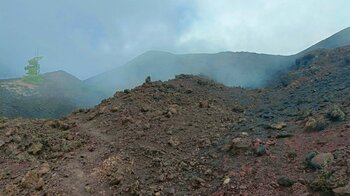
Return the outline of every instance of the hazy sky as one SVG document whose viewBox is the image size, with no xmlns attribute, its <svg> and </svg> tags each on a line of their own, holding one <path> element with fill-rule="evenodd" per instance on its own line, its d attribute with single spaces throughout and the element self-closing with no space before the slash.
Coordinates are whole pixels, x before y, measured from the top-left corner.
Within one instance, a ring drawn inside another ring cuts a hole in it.
<svg viewBox="0 0 350 196">
<path fill-rule="evenodd" d="M 211 0 L 85 0 L 0 0 L 0 77 L 21 75 L 27 60 L 38 52 L 45 57 L 42 61 L 42 71 L 49 71 L 62 69 L 83 79 L 121 65 L 136 56 L 148 50 L 164 50 L 176 53 L 183 53 L 233 51 L 247 51 L 276 54 L 293 54 L 345 28 L 350 26 L 350 0 L 344 0 Z"/>
</svg>

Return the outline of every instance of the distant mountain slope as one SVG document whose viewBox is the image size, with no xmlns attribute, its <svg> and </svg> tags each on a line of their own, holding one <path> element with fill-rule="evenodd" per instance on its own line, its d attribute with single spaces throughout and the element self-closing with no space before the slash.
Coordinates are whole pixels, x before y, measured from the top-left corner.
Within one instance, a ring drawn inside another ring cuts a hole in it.
<svg viewBox="0 0 350 196">
<path fill-rule="evenodd" d="M 59 97 L 69 98 L 80 106 L 89 107 L 100 102 L 100 98 L 104 96 L 99 92 L 93 89 L 88 86 L 82 81 L 74 76 L 66 72 L 62 71 L 55 71 L 57 72 L 52 72 L 44 74 L 44 82 L 39 87 L 40 94 L 44 96 Z"/>
<path fill-rule="evenodd" d="M 63 71 L 54 72 L 43 74 L 44 79 L 41 85 L 33 85 L 22 82 L 20 79 L 0 80 L 0 116 L 17 117 L 54 118 L 61 117 L 69 113 L 78 108 L 85 107 L 90 107 L 95 104 L 96 104 L 102 99 L 103 95 L 89 88 L 79 79 Z"/>
<path fill-rule="evenodd" d="M 348 45 L 350 45 L 350 27 L 347 28 L 333 35 L 328 38 L 323 40 L 316 44 L 301 52 L 301 54 L 304 54 L 308 52 L 312 51 L 316 49 L 330 49 Z"/>
<path fill-rule="evenodd" d="M 173 77 L 177 74 L 202 74 L 226 85 L 233 86 L 256 87 L 263 86 L 270 79 L 281 71 L 293 64 L 296 59 L 303 56 L 310 51 L 321 48 L 334 48 L 347 45 L 350 45 L 350 28 L 347 28 L 297 54 L 289 56 L 284 56 L 252 53 L 246 52 L 224 52 L 213 54 L 172 54 L 167 52 L 157 51 L 150 51 L 138 56 L 123 66 L 114 69 L 91 78 L 85 81 L 86 84 L 93 86 L 111 95 L 116 90 L 120 90 L 126 88 L 130 88 L 142 83 L 145 77 L 151 76 L 153 80 L 165 80 Z"/>
<path fill-rule="evenodd" d="M 135 58 L 124 66 L 116 68 L 115 69 L 87 80 L 86 83 L 108 92 L 112 93 L 117 89 L 129 88 L 142 83 L 147 76 L 151 76 L 153 80 L 165 80 L 173 77 L 178 74 L 200 74 L 205 75 L 215 80 L 230 86 L 249 86 L 253 87 L 258 86 L 271 77 L 273 73 L 280 69 L 292 64 L 295 60 L 286 56 L 271 55 L 242 52 L 224 52 L 213 54 L 182 54 L 178 55 L 159 51 L 149 51 Z"/>
</svg>

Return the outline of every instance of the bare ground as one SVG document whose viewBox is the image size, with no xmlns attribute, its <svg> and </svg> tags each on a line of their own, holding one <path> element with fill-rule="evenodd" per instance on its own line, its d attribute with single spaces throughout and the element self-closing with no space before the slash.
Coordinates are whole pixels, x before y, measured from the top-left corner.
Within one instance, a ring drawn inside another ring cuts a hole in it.
<svg viewBox="0 0 350 196">
<path fill-rule="evenodd" d="M 202 77 L 181 75 L 167 82 L 148 82 L 134 89 L 117 93 L 94 108 L 87 110 L 80 110 L 60 120 L 0 119 L 0 195 L 174 195 L 326 195 L 349 195 L 350 165 L 350 125 L 348 119 L 350 108 L 350 63 L 346 62 L 350 54 L 350 46 L 333 50 L 323 50 L 312 53 L 313 57 L 304 58 L 287 73 L 282 73 L 280 78 L 264 89 L 247 89 L 227 87 Z"/>
</svg>

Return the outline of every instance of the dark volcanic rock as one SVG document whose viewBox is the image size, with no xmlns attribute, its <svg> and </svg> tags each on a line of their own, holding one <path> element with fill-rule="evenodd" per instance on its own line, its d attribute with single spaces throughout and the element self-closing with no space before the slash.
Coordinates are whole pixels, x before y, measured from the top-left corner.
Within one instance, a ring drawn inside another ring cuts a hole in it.
<svg viewBox="0 0 350 196">
<path fill-rule="evenodd" d="M 259 145 L 256 149 L 256 153 L 258 156 L 262 156 L 262 155 L 266 154 L 266 146 L 264 145 Z"/>
<path fill-rule="evenodd" d="M 282 176 L 278 178 L 277 181 L 278 184 L 284 187 L 289 187 L 293 185 L 296 181 L 286 176 Z"/>
</svg>

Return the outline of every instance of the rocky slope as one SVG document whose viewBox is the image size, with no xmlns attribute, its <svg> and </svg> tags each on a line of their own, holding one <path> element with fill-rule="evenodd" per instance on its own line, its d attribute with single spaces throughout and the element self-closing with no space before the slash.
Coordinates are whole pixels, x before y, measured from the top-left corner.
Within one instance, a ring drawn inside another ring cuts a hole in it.
<svg viewBox="0 0 350 196">
<path fill-rule="evenodd" d="M 349 45 L 350 41 L 350 27 L 348 27 L 326 39 L 325 39 L 314 45 L 302 52 L 300 53 L 304 54 L 308 52 L 310 52 L 317 49 L 329 49 L 338 47 L 346 45 Z"/>
<path fill-rule="evenodd" d="M 202 77 L 187 75 L 179 75 L 173 80 L 165 82 L 151 82 L 148 78 L 144 84 L 134 89 L 116 93 L 94 108 L 79 111 L 61 120 L 52 120 L 0 119 L 0 192 L 4 195 L 90 195 L 263 195 L 308 195 L 329 194 L 343 195 L 350 194 L 350 125 L 348 121 L 348 115 L 350 111 L 350 46 L 329 50 L 318 50 L 298 59 L 296 65 L 271 83 L 268 87 L 260 89 L 248 89 L 228 87 Z"/>
</svg>

